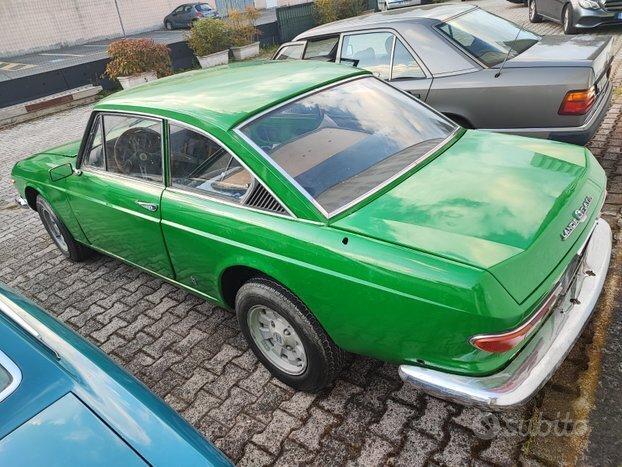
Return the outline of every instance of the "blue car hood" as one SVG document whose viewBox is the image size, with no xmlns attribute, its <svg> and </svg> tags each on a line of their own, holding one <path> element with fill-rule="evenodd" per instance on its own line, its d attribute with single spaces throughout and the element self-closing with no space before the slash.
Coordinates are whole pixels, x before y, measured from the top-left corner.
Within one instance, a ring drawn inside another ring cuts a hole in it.
<svg viewBox="0 0 622 467">
<path fill-rule="evenodd" d="M 73 394 L 69 393 L 46 408 L 8 435 L 0 440 L 0 458 L 5 465 L 35 465 L 58 466 L 83 465 L 107 467 L 111 465 L 122 465 L 128 467 L 148 465 L 135 452 Z"/>
</svg>

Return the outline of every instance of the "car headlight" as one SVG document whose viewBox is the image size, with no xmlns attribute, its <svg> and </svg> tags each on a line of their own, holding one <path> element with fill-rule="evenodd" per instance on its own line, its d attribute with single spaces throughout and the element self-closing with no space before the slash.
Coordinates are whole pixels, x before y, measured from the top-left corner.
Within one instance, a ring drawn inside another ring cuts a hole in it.
<svg viewBox="0 0 622 467">
<path fill-rule="evenodd" d="M 601 8 L 601 6 L 599 2 L 595 0 L 578 0 L 579 5 L 583 8 L 588 9 L 597 9 Z"/>
</svg>

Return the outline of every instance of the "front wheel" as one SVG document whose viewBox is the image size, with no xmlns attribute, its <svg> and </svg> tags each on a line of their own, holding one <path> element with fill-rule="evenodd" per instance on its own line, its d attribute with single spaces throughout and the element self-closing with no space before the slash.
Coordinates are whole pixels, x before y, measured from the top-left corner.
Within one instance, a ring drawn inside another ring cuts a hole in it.
<svg viewBox="0 0 622 467">
<path fill-rule="evenodd" d="M 529 19 L 531 23 L 538 23 L 542 22 L 543 18 L 539 13 L 538 15 L 537 9 L 536 0 L 529 0 L 528 6 L 529 8 Z"/>
<path fill-rule="evenodd" d="M 39 216 L 46 230 L 58 248 L 64 256 L 76 262 L 80 262 L 92 256 L 93 251 L 87 247 L 77 242 L 66 227 L 54 212 L 51 206 L 42 196 L 38 196 L 36 200 L 36 205 Z"/>
<path fill-rule="evenodd" d="M 310 392 L 316 392 L 330 385 L 344 365 L 347 354 L 336 345 L 301 301 L 281 285 L 271 279 L 258 277 L 250 280 L 241 287 L 236 296 L 236 313 L 242 332 L 256 356 L 276 378 L 295 389 Z"/>
<path fill-rule="evenodd" d="M 564 33 L 567 35 L 572 35 L 577 33 L 578 31 L 574 24 L 573 15 L 573 11 L 572 6 L 569 2 L 565 7 L 562 14 L 562 22 Z"/>
</svg>

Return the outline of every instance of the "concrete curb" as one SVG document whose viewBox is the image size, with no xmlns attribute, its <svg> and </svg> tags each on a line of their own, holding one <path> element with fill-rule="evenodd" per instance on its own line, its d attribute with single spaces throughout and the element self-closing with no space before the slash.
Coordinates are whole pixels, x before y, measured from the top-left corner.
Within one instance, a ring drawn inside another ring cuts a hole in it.
<svg viewBox="0 0 622 467">
<path fill-rule="evenodd" d="M 42 116 L 92 102 L 96 100 L 96 95 L 102 90 L 102 86 L 87 85 L 27 102 L 7 107 L 0 109 L 0 128 L 10 125 L 30 120 Z"/>
</svg>

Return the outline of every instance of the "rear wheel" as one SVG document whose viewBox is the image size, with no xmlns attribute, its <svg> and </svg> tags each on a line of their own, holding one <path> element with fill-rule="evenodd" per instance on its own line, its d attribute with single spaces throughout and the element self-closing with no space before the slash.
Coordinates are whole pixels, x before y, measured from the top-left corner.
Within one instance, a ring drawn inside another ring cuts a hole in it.
<svg viewBox="0 0 622 467">
<path fill-rule="evenodd" d="M 56 215 L 50 205 L 42 196 L 38 196 L 36 200 L 37 211 L 46 230 L 62 254 L 73 261 L 78 262 L 82 261 L 93 255 L 93 250 L 77 242 L 62 222 Z"/>
<path fill-rule="evenodd" d="M 578 31 L 574 24 L 573 15 L 573 11 L 572 6 L 569 2 L 564 8 L 562 15 L 562 22 L 564 33 L 568 35 L 572 35 L 577 33 Z"/>
<path fill-rule="evenodd" d="M 543 18 L 539 13 L 538 15 L 537 9 L 536 0 L 529 0 L 528 6 L 529 8 L 529 19 L 531 23 L 538 23 L 542 22 Z"/>
<path fill-rule="evenodd" d="M 339 348 L 326 333 L 317 320 L 300 300 L 278 283 L 270 279 L 259 277 L 250 280 L 241 287 L 236 296 L 236 312 L 241 329 L 255 355 L 276 378 L 295 389 L 310 392 L 316 392 L 331 384 L 343 366 L 348 354 Z"/>
</svg>

